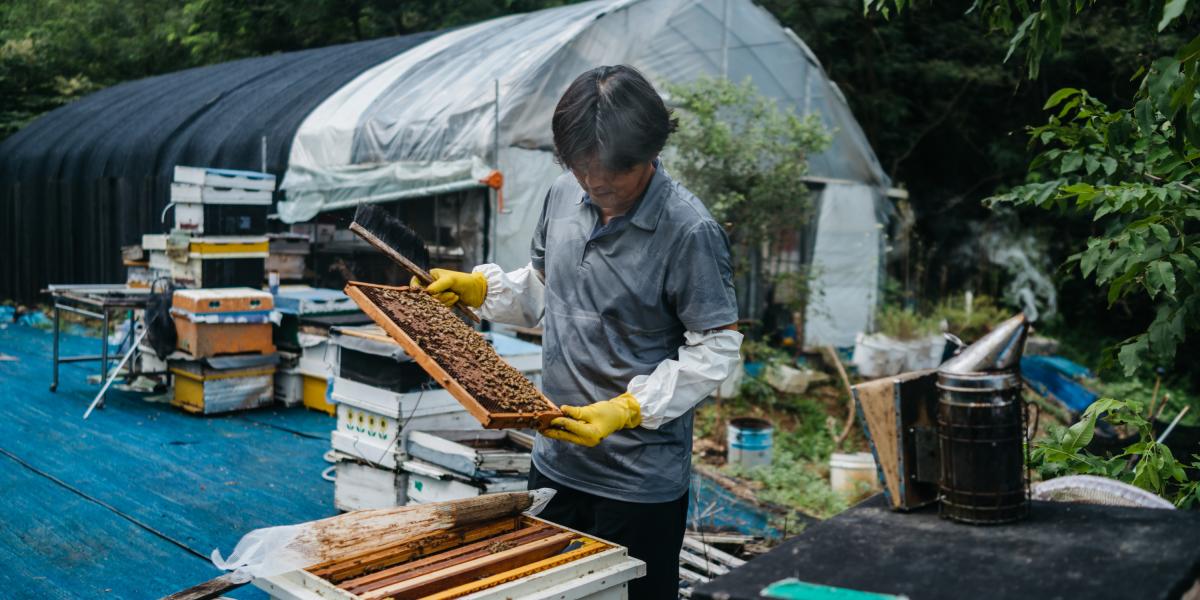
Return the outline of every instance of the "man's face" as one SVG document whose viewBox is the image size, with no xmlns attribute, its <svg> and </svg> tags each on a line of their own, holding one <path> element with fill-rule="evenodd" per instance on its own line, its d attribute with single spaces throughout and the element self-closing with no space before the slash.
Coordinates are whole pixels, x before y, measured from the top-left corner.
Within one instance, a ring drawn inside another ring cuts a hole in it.
<svg viewBox="0 0 1200 600">
<path fill-rule="evenodd" d="M 653 173 L 653 162 L 638 165 L 626 171 L 620 172 L 606 169 L 598 158 L 594 158 L 584 164 L 572 168 L 571 171 L 592 202 L 603 209 L 622 211 L 631 207 L 639 198 Z"/>
</svg>

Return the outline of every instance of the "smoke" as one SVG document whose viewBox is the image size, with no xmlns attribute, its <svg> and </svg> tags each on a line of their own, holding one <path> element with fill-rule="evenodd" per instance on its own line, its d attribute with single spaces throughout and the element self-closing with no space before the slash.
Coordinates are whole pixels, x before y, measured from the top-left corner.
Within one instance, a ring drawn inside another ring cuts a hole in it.
<svg viewBox="0 0 1200 600">
<path fill-rule="evenodd" d="M 1010 279 L 1004 293 L 1004 300 L 1011 305 L 1020 306 L 1029 320 L 1033 321 L 1049 319 L 1057 313 L 1057 292 L 1048 273 L 1046 254 L 1037 238 L 1030 232 L 1018 233 L 1002 230 L 992 230 L 984 233 L 979 243 L 985 250 L 987 259 L 993 264 L 1004 269 Z"/>
</svg>

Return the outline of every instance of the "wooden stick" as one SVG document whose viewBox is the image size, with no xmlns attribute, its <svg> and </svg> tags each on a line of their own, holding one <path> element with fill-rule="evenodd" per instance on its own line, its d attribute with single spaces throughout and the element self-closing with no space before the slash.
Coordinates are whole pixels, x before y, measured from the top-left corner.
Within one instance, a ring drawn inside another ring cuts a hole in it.
<svg viewBox="0 0 1200 600">
<path fill-rule="evenodd" d="M 848 436 L 854 424 L 856 411 L 852 388 L 845 370 L 838 357 L 835 349 L 831 346 L 824 346 L 822 349 L 830 361 L 834 364 L 848 396 L 848 415 L 844 426 L 840 434 L 835 437 L 835 445 L 839 447 Z"/>
<path fill-rule="evenodd" d="M 383 587 L 361 595 L 362 600 L 380 600 L 384 598 L 394 597 L 398 599 L 423 597 L 467 582 L 471 580 L 492 575 L 547 558 L 559 552 L 579 536 L 573 532 L 563 532 L 538 541 L 455 565 L 446 569 L 420 576 L 394 585 Z"/>
<path fill-rule="evenodd" d="M 506 583 L 580 559 L 613 548 L 596 540 L 587 539 L 581 547 L 530 564 L 493 575 L 475 582 L 468 583 L 427 596 L 422 600 L 448 600 L 457 598 Z"/>
<path fill-rule="evenodd" d="M 354 221 L 348 228 L 370 244 L 407 270 L 426 286 L 434 282 L 433 277 L 426 271 Z M 475 323 L 481 322 L 479 316 L 460 299 L 453 306 Z"/>
<path fill-rule="evenodd" d="M 233 574 L 227 573 L 216 578 L 162 598 L 161 600 L 211 600 L 221 597 L 224 593 L 245 585 L 249 581 L 237 583 L 232 580 Z"/>
</svg>

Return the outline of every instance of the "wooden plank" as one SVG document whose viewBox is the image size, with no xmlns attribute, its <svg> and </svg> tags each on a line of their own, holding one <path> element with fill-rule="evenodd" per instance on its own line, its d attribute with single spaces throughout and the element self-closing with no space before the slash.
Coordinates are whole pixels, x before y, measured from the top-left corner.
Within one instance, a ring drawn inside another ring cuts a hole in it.
<svg viewBox="0 0 1200 600">
<path fill-rule="evenodd" d="M 424 597 L 466 583 L 471 580 L 489 576 L 545 559 L 559 552 L 579 536 L 573 532 L 563 532 L 538 541 L 469 561 L 393 585 L 377 589 L 360 595 L 361 600 L 381 600 L 385 598 L 395 598 L 399 600 Z"/>
<path fill-rule="evenodd" d="M 375 569 L 385 568 L 394 564 L 427 556 L 467 543 L 471 543 L 491 536 L 516 530 L 520 522 L 519 517 L 511 517 L 480 525 L 466 525 L 445 530 L 430 532 L 408 539 L 373 547 L 368 550 L 341 560 L 328 562 L 305 569 L 313 574 L 337 582 L 356 577 Z"/>
<path fill-rule="evenodd" d="M 427 596 L 422 600 L 448 600 L 472 594 L 482 590 L 497 586 L 566 564 L 570 562 L 608 550 L 613 547 L 597 540 L 585 539 L 583 545 L 579 548 L 520 567 L 452 588 Z"/>
<path fill-rule="evenodd" d="M 353 594 L 360 594 L 441 570 L 495 553 L 493 548 L 519 546 L 557 535 L 563 531 L 553 527 L 546 526 L 519 529 L 514 532 L 496 536 L 465 546 L 458 547 L 446 552 L 440 552 L 433 556 L 400 565 L 343 583 L 339 587 Z"/>
<path fill-rule="evenodd" d="M 685 535 L 683 541 L 683 547 L 689 549 L 698 555 L 725 565 L 734 568 L 744 565 L 746 561 L 733 556 L 723 551 L 691 537 Z"/>
<path fill-rule="evenodd" d="M 882 472 L 888 499 L 892 507 L 899 507 L 903 496 L 900 489 L 901 485 L 898 461 L 899 453 L 898 443 L 897 418 L 894 402 L 894 378 L 888 377 L 854 385 L 852 390 L 866 424 L 866 431 L 879 468 Z"/>
<path fill-rule="evenodd" d="M 397 324 L 381 309 L 372 302 L 360 288 L 369 287 L 384 289 L 408 290 L 408 287 L 383 286 L 352 281 L 347 284 L 343 291 L 369 316 L 378 324 L 436 381 L 441 385 L 481 423 L 484 428 L 495 429 L 534 427 L 545 428 L 555 418 L 562 414 L 552 402 L 539 392 L 540 398 L 551 410 L 534 413 L 492 413 L 431 357 Z"/>
<path fill-rule="evenodd" d="M 716 576 L 725 574 L 729 572 L 728 568 L 719 564 L 714 560 L 709 560 L 701 556 L 699 556 L 684 548 L 680 554 L 680 563 L 686 566 L 692 567 L 702 572 L 711 576 Z"/>
</svg>

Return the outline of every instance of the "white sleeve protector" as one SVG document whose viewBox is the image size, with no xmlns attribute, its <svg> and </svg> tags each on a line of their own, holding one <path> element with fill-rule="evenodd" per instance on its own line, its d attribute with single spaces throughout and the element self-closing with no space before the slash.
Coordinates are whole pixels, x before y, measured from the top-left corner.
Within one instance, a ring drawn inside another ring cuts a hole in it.
<svg viewBox="0 0 1200 600">
<path fill-rule="evenodd" d="M 474 267 L 473 271 L 484 275 L 487 281 L 487 291 L 485 299 L 479 310 L 481 318 L 512 325 L 528 327 L 536 326 L 542 319 L 544 311 L 544 284 L 541 274 L 530 264 L 525 267 L 506 273 L 496 264 L 484 264 Z"/>
<path fill-rule="evenodd" d="M 680 347 L 677 359 L 662 361 L 651 374 L 635 376 L 629 383 L 627 390 L 641 405 L 642 427 L 655 429 L 672 420 L 681 416 L 717 389 L 741 364 L 739 349 L 744 336 L 739 332 L 721 329 L 702 333 L 689 331 L 685 332 L 685 343 Z"/>
</svg>

